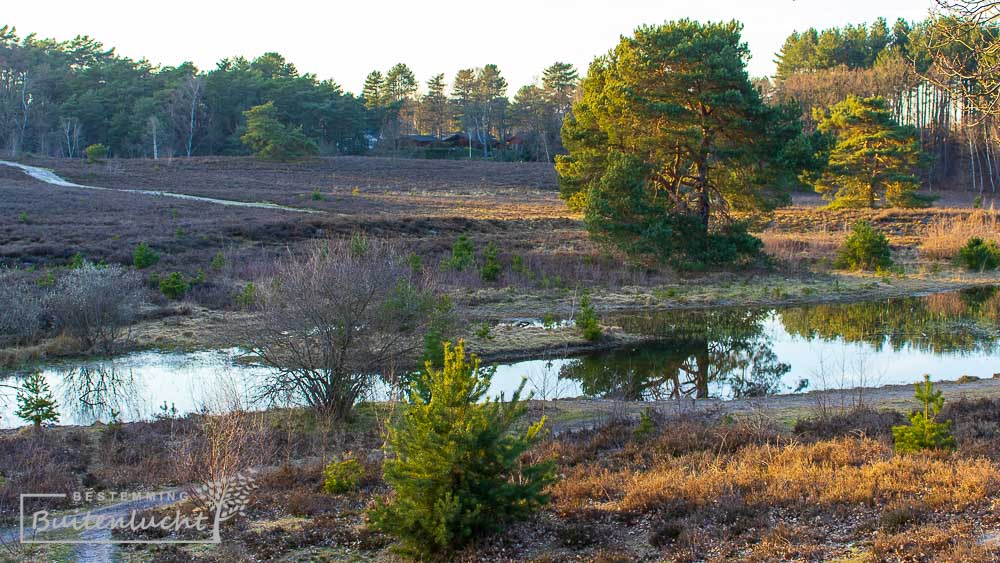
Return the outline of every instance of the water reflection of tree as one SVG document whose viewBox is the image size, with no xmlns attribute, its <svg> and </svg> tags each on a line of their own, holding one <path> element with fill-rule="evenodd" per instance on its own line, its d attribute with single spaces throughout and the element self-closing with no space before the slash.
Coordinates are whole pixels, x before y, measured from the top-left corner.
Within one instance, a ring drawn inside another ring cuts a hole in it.
<svg viewBox="0 0 1000 563">
<path fill-rule="evenodd" d="M 656 343 L 581 358 L 568 363 L 561 369 L 561 377 L 578 380 L 585 394 L 634 400 L 676 398 L 682 396 L 705 398 L 711 394 L 741 397 L 770 394 L 780 390 L 782 376 L 790 370 L 789 366 L 778 361 L 763 330 L 764 322 L 768 315 L 765 311 L 728 310 L 708 312 L 674 312 L 641 317 L 616 319 L 627 331 L 656 336 Z"/>
<path fill-rule="evenodd" d="M 113 365 L 98 365 L 76 367 L 61 373 L 62 408 L 67 410 L 73 419 L 80 422 L 109 421 L 116 412 L 119 417 L 135 418 L 141 416 L 141 409 L 138 402 L 139 392 L 137 383 L 130 370 L 119 370 Z"/>
<path fill-rule="evenodd" d="M 1000 314 L 1000 295 L 995 288 L 977 288 L 972 290 L 915 298 L 896 299 L 874 302 L 800 307 L 779 311 L 780 318 L 787 332 L 804 338 L 866 343 L 878 351 L 887 345 L 896 351 L 909 347 L 926 352 L 940 353 L 957 352 L 993 352 L 996 348 L 996 327 Z"/>
</svg>

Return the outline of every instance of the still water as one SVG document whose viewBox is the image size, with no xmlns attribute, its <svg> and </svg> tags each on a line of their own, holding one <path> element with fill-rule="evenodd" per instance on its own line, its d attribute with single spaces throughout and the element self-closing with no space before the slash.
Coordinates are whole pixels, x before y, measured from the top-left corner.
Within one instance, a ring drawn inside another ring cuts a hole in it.
<svg viewBox="0 0 1000 563">
<path fill-rule="evenodd" d="M 995 287 L 921 297 L 846 304 L 816 305 L 778 309 L 725 309 L 644 313 L 605 318 L 605 322 L 655 338 L 647 344 L 571 358 L 558 355 L 496 366 L 491 392 L 509 394 L 525 379 L 536 398 L 611 397 L 637 400 L 682 397 L 715 397 L 726 399 L 829 388 L 843 388 L 913 382 L 929 372 L 935 380 L 951 380 L 966 375 L 987 378 L 1000 371 L 1000 294 Z M 239 397 L 248 405 L 254 406 L 255 386 L 269 372 L 264 368 L 235 363 L 238 349 L 190 353 L 142 352 L 104 361 L 49 364 L 43 372 L 60 404 L 61 424 L 88 424 L 115 416 L 124 421 L 148 419 L 157 415 L 212 410 L 220 396 Z M 14 390 L 0 386 L 0 427 L 24 425 L 15 415 Z M 0 384 L 17 385 L 17 378 L 7 377 Z"/>
</svg>

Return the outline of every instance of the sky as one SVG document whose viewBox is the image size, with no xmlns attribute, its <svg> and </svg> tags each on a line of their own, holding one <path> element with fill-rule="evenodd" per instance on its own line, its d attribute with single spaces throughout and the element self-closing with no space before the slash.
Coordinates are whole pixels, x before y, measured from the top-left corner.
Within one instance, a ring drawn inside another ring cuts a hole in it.
<svg viewBox="0 0 1000 563">
<path fill-rule="evenodd" d="M 890 24 L 898 17 L 917 21 L 927 16 L 933 0 L 617 0 L 507 0 L 502 2 L 389 0 L 317 1 L 294 0 L 262 1 L 174 0 L 162 3 L 116 0 L 80 4 L 79 0 L 49 0 L 45 2 L 6 2 L 0 13 L 0 24 L 13 24 L 22 36 L 28 33 L 64 40 L 83 33 L 117 49 L 118 54 L 167 66 L 191 60 L 201 69 L 211 70 L 221 58 L 240 55 L 252 58 L 267 51 L 279 51 L 301 71 L 339 82 L 346 90 L 358 93 L 370 70 L 386 70 L 399 61 L 408 64 L 422 84 L 433 74 L 444 72 L 449 81 L 458 69 L 497 63 L 510 85 L 510 96 L 521 86 L 536 81 L 544 67 L 556 61 L 572 62 L 584 73 L 591 60 L 613 48 L 621 35 L 629 35 L 637 26 L 684 18 L 706 21 L 737 19 L 744 23 L 743 37 L 753 53 L 748 68 L 752 76 L 772 75 L 774 54 L 792 31 L 872 21 L 882 15 Z"/>
</svg>

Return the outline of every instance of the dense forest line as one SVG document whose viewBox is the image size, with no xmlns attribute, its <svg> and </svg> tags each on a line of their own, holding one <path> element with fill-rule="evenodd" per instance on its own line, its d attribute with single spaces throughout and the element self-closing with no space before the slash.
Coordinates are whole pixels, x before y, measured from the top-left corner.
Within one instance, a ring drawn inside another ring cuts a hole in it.
<svg viewBox="0 0 1000 563">
<path fill-rule="evenodd" d="M 496 64 L 460 70 L 449 82 L 444 74 L 432 75 L 423 86 L 404 63 L 369 74 L 359 95 L 346 92 L 335 82 L 302 72 L 278 53 L 266 53 L 252 60 L 239 56 L 220 61 L 213 70 L 200 70 L 190 63 L 161 67 L 123 57 L 86 35 L 65 42 L 18 35 L 14 27 L 0 27 L 0 143 L 11 158 L 26 153 L 75 158 L 82 156 L 84 146 L 99 143 L 116 157 L 146 157 L 249 154 L 246 111 L 271 101 L 267 114 L 311 139 L 320 154 L 392 153 L 419 156 L 452 156 L 547 160 L 564 151 L 560 136 L 562 122 L 580 95 L 580 74 L 572 65 L 557 62 L 545 69 L 538 83 L 523 86 L 510 98 L 508 84 Z M 873 23 L 791 33 L 776 56 L 776 76 L 754 80 L 768 104 L 795 102 L 801 108 L 804 131 L 811 134 L 825 109 L 851 96 L 882 96 L 897 122 L 917 128 L 929 165 L 924 172 L 924 181 L 931 189 L 962 185 L 977 191 L 994 191 L 998 185 L 994 122 L 971 101 L 977 94 L 973 81 L 955 79 L 938 65 L 940 27 L 934 18 L 912 24 L 900 18 L 891 26 L 882 18 Z M 978 27 L 989 43 L 996 35 L 992 28 Z"/>
<path fill-rule="evenodd" d="M 954 58 L 971 67 L 976 64 L 974 46 L 981 42 L 995 43 L 996 30 L 987 25 L 975 26 L 976 37 L 957 42 L 951 35 L 957 28 L 948 17 L 912 23 L 899 19 L 890 27 L 883 18 L 873 23 L 791 33 L 776 56 L 776 77 L 758 81 L 759 88 L 775 100 L 795 100 L 803 109 L 803 126 L 808 131 L 814 129 L 817 122 L 812 108 L 826 108 L 843 100 L 849 95 L 883 97 L 898 123 L 915 127 L 920 133 L 923 150 L 931 158 L 925 179 L 931 188 L 947 188 L 957 183 L 976 191 L 995 191 L 998 183 L 995 121 L 979 108 L 976 99 L 982 95 L 982 85 L 973 80 L 957 78 L 954 69 L 943 67 L 942 59 Z"/>
<path fill-rule="evenodd" d="M 514 144 L 522 158 L 551 158 L 559 149 L 559 125 L 570 106 L 579 79 L 572 65 L 557 63 L 545 70 L 541 84 L 522 87 L 511 102 L 507 97 L 507 84 L 496 64 L 458 71 L 449 93 L 443 74 L 431 77 L 422 96 L 412 70 L 400 63 L 384 73 L 371 72 L 359 97 L 344 91 L 337 83 L 302 72 L 278 53 L 266 53 L 252 60 L 240 56 L 221 60 L 213 70 L 201 71 L 188 61 L 177 66 L 157 67 L 147 61 L 124 58 L 87 35 L 66 42 L 29 35 L 21 38 L 13 27 L 0 27 L 0 142 L 12 158 L 24 152 L 73 158 L 81 156 L 84 147 L 99 143 L 116 157 L 145 157 L 250 154 L 242 136 L 246 133 L 245 111 L 272 101 L 277 119 L 315 142 L 321 154 L 358 154 L 373 150 L 400 150 L 420 132 L 440 138 L 456 132 L 464 133 L 463 147 L 475 145 L 476 155 L 489 156 L 493 150 L 506 148 L 514 134 L 520 134 Z"/>
</svg>

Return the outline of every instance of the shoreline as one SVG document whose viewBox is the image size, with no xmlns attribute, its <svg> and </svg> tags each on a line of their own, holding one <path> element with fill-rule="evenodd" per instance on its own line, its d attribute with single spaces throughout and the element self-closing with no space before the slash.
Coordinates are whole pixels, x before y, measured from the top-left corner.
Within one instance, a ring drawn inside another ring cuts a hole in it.
<svg viewBox="0 0 1000 563">
<path fill-rule="evenodd" d="M 596 291 L 590 296 L 599 316 L 738 308 L 778 309 L 808 306 L 845 304 L 925 296 L 1000 285 L 1000 278 L 981 276 L 969 279 L 930 279 L 911 277 L 887 280 L 871 274 L 810 274 L 797 278 L 775 275 L 761 276 L 753 281 L 697 284 L 690 281 L 675 286 L 622 288 L 627 292 Z M 618 327 L 603 325 L 605 336 L 594 342 L 583 339 L 571 325 L 547 329 L 540 327 L 494 327 L 498 333 L 484 339 L 473 334 L 473 321 L 501 321 L 512 318 L 539 319 L 547 313 L 557 312 L 557 318 L 572 319 L 576 295 L 534 292 L 512 294 L 509 290 L 487 289 L 465 294 L 453 295 L 457 316 L 469 319 L 470 325 L 453 337 L 465 339 L 469 348 L 485 362 L 506 363 L 556 356 L 575 356 L 653 341 L 656 337 L 625 332 Z M 253 313 L 213 310 L 195 305 L 173 305 L 133 327 L 131 344 L 114 355 L 60 353 L 58 349 L 65 344 L 56 338 L 31 347 L 0 349 L 0 377 L 14 375 L 56 363 L 91 361 L 116 358 L 132 353 L 153 351 L 191 353 L 239 347 L 227 328 L 237 322 L 252 322 Z M 836 291 L 820 291 L 820 286 L 833 282 Z"/>
</svg>

